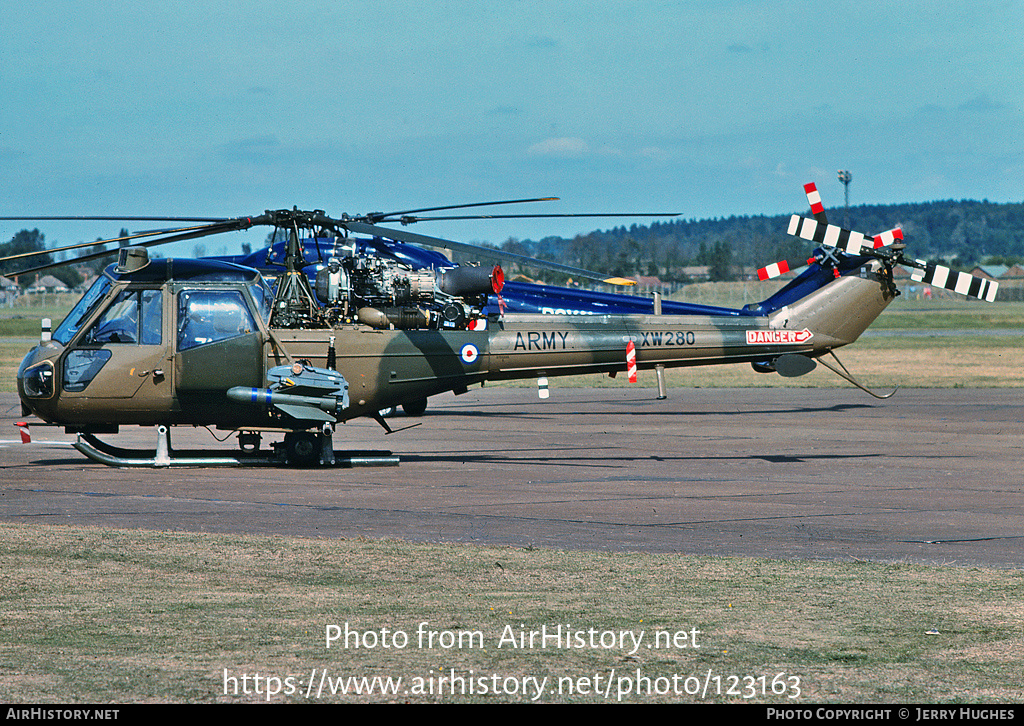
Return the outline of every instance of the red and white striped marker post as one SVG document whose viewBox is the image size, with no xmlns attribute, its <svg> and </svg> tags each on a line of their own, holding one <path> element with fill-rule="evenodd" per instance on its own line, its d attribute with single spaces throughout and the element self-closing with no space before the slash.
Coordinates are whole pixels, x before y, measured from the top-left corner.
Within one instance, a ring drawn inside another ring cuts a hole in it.
<svg viewBox="0 0 1024 726">
<path fill-rule="evenodd" d="M 28 422 L 16 422 L 15 424 L 19 429 L 21 436 L 21 440 L 23 444 L 27 444 L 31 443 L 31 436 Z"/>
<path fill-rule="evenodd" d="M 637 375 L 636 352 L 634 343 L 631 339 L 627 345 L 626 356 L 627 368 L 629 376 L 629 382 L 633 383 L 637 383 Z"/>
</svg>

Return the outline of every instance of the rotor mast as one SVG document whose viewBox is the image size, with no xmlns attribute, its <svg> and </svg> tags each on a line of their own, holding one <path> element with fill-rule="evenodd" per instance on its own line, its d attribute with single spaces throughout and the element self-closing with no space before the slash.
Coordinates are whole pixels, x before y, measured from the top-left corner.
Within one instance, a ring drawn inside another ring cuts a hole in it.
<svg viewBox="0 0 1024 726">
<path fill-rule="evenodd" d="M 303 212 L 295 208 L 290 211 L 265 212 L 276 228 L 288 228 L 289 234 L 284 263 L 285 271 L 278 279 L 275 298 L 269 324 L 271 328 L 324 328 L 328 326 L 310 285 L 308 277 L 302 270 L 309 264 L 303 257 L 299 228 L 315 230 L 318 219 L 322 223 L 326 218 L 323 211 Z"/>
</svg>

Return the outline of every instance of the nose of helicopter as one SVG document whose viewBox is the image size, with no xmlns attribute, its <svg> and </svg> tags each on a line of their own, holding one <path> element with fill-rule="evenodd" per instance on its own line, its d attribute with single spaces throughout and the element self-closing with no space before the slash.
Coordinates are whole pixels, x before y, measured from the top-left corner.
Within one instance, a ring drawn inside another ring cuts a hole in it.
<svg viewBox="0 0 1024 726">
<path fill-rule="evenodd" d="M 35 414 L 45 419 L 44 411 L 46 404 L 54 400 L 56 392 L 55 377 L 56 361 L 64 347 L 53 341 L 44 341 L 31 349 L 22 360 L 17 373 L 17 388 L 21 402 L 23 415 Z"/>
</svg>

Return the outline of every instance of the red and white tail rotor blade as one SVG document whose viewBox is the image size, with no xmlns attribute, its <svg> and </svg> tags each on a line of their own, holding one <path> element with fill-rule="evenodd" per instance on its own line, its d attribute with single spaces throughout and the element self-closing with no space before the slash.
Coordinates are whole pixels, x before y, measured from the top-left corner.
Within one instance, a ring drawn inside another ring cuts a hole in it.
<svg viewBox="0 0 1024 726">
<path fill-rule="evenodd" d="M 833 226 L 828 224 L 821 197 L 814 183 L 804 184 L 804 190 L 807 197 L 814 220 L 820 225 Z M 876 249 L 880 247 L 888 246 L 903 239 L 902 230 L 898 227 L 874 236 L 872 248 Z M 854 235 L 859 234 L 852 231 L 848 233 Z M 836 227 L 837 231 L 843 229 Z M 854 254 L 851 250 L 845 250 Z"/>
<path fill-rule="evenodd" d="M 873 245 L 874 249 L 891 246 L 895 243 L 903 241 L 903 233 L 901 228 L 897 227 L 874 236 L 873 241 Z"/>
<path fill-rule="evenodd" d="M 794 261 L 783 260 L 761 268 L 757 272 L 759 282 L 776 278 L 806 266 L 813 262 L 813 257 L 807 260 L 792 260 Z"/>
<path fill-rule="evenodd" d="M 812 214 L 819 223 L 827 224 L 827 218 L 820 195 L 814 183 L 809 183 L 804 185 L 804 189 L 811 209 Z"/>
</svg>

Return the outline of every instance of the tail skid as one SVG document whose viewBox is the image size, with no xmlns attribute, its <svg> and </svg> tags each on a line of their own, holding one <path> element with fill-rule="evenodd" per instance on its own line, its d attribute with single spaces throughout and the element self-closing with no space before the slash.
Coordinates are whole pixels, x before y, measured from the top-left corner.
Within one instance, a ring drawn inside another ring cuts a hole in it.
<svg viewBox="0 0 1024 726">
<path fill-rule="evenodd" d="M 872 396 L 878 399 L 884 400 L 893 396 L 899 388 L 898 384 L 889 394 L 879 394 L 871 390 L 857 380 L 842 363 L 835 354 L 834 350 L 828 352 L 838 365 L 838 369 L 822 357 L 818 359 L 820 363 L 834 372 L 848 382 Z"/>
</svg>

